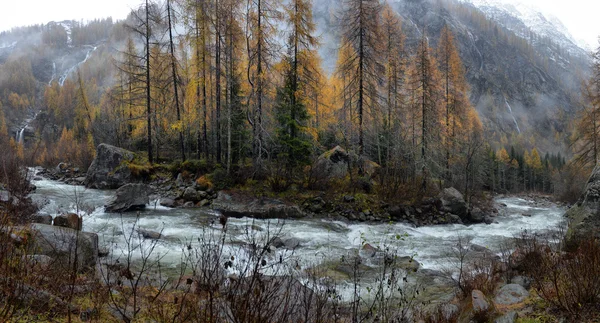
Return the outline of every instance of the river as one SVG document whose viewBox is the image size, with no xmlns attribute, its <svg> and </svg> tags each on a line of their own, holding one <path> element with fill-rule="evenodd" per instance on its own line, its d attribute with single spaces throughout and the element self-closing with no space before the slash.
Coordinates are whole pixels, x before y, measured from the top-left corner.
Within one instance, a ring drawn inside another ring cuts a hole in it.
<svg viewBox="0 0 600 323">
<path fill-rule="evenodd" d="M 296 238 L 301 245 L 293 251 L 278 249 L 276 253 L 294 259 L 300 266 L 307 267 L 341 257 L 359 249 L 365 242 L 377 247 L 390 246 L 401 256 L 412 256 L 426 269 L 441 270 L 447 268 L 452 262 L 450 249 L 454 246 L 458 236 L 471 237 L 473 244 L 484 246 L 495 252 L 499 252 L 503 241 L 518 235 L 525 229 L 530 233 L 545 233 L 555 230 L 563 220 L 564 208 L 553 205 L 537 206 L 535 201 L 516 197 L 497 198 L 497 204 L 504 204 L 494 224 L 460 225 L 443 225 L 416 227 L 400 223 L 375 224 L 342 222 L 317 219 L 278 221 L 255 220 L 250 218 L 228 219 L 225 258 L 230 258 L 229 253 L 237 252 L 237 261 L 244 261 L 239 255 L 240 247 L 247 239 L 249 232 L 264 235 L 281 225 L 281 235 L 288 238 Z M 119 214 L 105 213 L 103 206 L 112 198 L 114 191 L 87 189 L 81 186 L 74 186 L 46 179 L 34 181 L 37 188 L 32 199 L 46 203 L 40 210 L 53 216 L 67 212 L 76 212 L 83 216 L 83 231 L 98 233 L 101 247 L 105 247 L 118 257 L 127 247 L 125 236 L 135 225 L 142 229 L 162 232 L 163 236 L 157 243 L 153 252 L 161 258 L 161 262 L 165 267 L 178 268 L 186 245 L 199 244 L 198 239 L 208 233 L 221 234 L 222 228 L 219 222 L 218 213 L 209 209 L 167 209 L 154 200 L 138 217 L 135 213 Z M 150 239 L 141 244 L 151 244 Z"/>
</svg>

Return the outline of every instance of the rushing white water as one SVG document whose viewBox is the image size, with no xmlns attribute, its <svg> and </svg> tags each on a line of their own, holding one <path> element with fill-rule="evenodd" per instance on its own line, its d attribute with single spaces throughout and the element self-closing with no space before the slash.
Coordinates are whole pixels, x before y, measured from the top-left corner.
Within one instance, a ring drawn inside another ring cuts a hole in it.
<svg viewBox="0 0 600 323">
<path fill-rule="evenodd" d="M 294 256 L 301 265 L 306 266 L 336 259 L 358 249 L 366 242 L 375 246 L 391 246 L 402 256 L 414 256 L 426 269 L 442 269 L 450 263 L 450 252 L 457 236 L 469 236 L 473 238 L 472 243 L 487 247 L 495 252 L 499 251 L 501 242 L 526 230 L 531 233 L 542 233 L 557 228 L 563 220 L 564 209 L 557 207 L 536 207 L 533 201 L 511 197 L 496 201 L 506 204 L 501 216 L 495 217 L 496 223 L 489 225 L 481 224 L 466 226 L 457 224 L 417 227 L 400 223 L 384 224 L 348 223 L 316 219 L 288 220 L 283 226 L 281 234 L 285 237 L 297 238 L 300 242 L 300 247 L 294 251 Z M 92 190 L 44 179 L 35 182 L 37 189 L 33 197 L 39 201 L 47 201 L 42 211 L 52 215 L 68 212 L 77 212 L 83 216 L 83 230 L 99 234 L 102 243 L 115 253 L 127 249 L 122 232 L 131 232 L 137 216 L 129 213 L 122 215 L 105 213 L 103 207 L 113 195 L 113 191 Z M 197 239 L 207 232 L 222 232 L 217 213 L 208 209 L 170 209 L 158 206 L 158 201 L 153 201 L 140 215 L 137 224 L 140 228 L 155 231 L 162 231 L 164 238 L 160 240 L 154 252 L 162 257 L 165 264 L 174 268 L 180 263 L 183 247 L 191 243 L 197 243 Z M 235 246 L 247 241 L 248 227 L 253 227 L 263 234 L 277 226 L 275 221 L 258 220 L 245 218 L 228 220 L 227 245 Z"/>
<path fill-rule="evenodd" d="M 506 99 L 505 97 L 505 105 L 506 105 L 511 116 L 513 120 L 517 130 L 520 135 L 521 132 L 518 123 L 513 113 L 512 109 L 510 105 Z"/>
<path fill-rule="evenodd" d="M 51 85 L 53 80 L 55 79 L 56 75 L 56 63 L 57 62 L 53 61 L 53 68 L 52 75 L 48 83 L 48 85 Z"/>
<path fill-rule="evenodd" d="M 97 48 L 97 46 L 92 46 L 86 45 L 90 47 L 90 48 L 86 54 L 85 59 L 80 62 L 76 64 L 67 70 L 59 79 L 59 85 L 63 87 L 64 83 L 71 73 L 73 73 L 78 67 L 82 65 L 90 58 L 92 54 Z"/>
<path fill-rule="evenodd" d="M 24 132 L 26 128 L 26 126 L 25 126 L 18 131 L 16 135 L 16 142 L 19 143 L 23 143 Z"/>
</svg>

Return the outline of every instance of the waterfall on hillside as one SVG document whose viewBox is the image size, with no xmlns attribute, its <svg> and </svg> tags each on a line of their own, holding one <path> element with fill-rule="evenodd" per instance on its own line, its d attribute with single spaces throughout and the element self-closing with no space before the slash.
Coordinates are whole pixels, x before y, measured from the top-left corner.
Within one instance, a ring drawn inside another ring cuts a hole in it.
<svg viewBox="0 0 600 323">
<path fill-rule="evenodd" d="M 521 132 L 518 123 L 513 113 L 512 109 L 510 105 L 506 99 L 505 97 L 505 103 L 511 116 L 513 120 L 517 130 L 520 135 Z"/>
<path fill-rule="evenodd" d="M 19 130 L 16 134 L 16 138 L 15 138 L 17 143 L 23 143 L 24 137 L 24 133 L 26 126 L 25 126 Z"/>
<path fill-rule="evenodd" d="M 91 56 L 91 55 L 97 48 L 97 46 L 90 46 L 90 51 L 89 49 L 84 60 L 78 63 L 72 67 L 67 70 L 59 79 L 59 85 L 63 87 L 64 83 L 69 75 L 73 72 L 80 66 L 86 62 Z"/>
</svg>

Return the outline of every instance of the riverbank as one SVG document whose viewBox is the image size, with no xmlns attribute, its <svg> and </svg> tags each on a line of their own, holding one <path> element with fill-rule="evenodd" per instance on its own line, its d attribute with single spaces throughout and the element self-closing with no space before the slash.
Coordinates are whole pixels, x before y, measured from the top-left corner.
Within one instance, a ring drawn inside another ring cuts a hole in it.
<svg viewBox="0 0 600 323">
<path fill-rule="evenodd" d="M 144 255 L 137 252 L 127 253 L 132 240 L 142 250 L 150 250 L 160 261 L 161 272 L 176 275 L 182 271 L 182 259 L 188 259 L 186 250 L 204 250 L 208 243 L 223 241 L 218 264 L 228 263 L 222 277 L 229 280 L 244 276 L 241 269 L 253 263 L 253 246 L 268 247 L 269 252 L 260 257 L 266 264 L 259 266 L 261 275 L 271 276 L 285 274 L 316 291 L 333 286 L 341 306 L 347 314 L 351 312 L 348 306 L 356 296 L 354 284 L 356 278 L 359 282 L 358 290 L 363 306 L 374 300 L 369 292 L 378 286 L 377 281 L 392 274 L 400 280 L 395 286 L 411 297 L 414 303 L 434 305 L 418 308 L 397 302 L 394 309 L 399 310 L 411 307 L 411 316 L 422 310 L 432 312 L 439 304 L 454 313 L 462 313 L 464 305 L 456 295 L 456 282 L 452 278 L 458 267 L 456 249 L 459 237 L 469 237 L 465 245 L 471 262 L 486 257 L 496 258 L 503 252 L 504 244 L 525 230 L 533 234 L 548 235 L 563 219 L 564 209 L 543 201 L 513 197 L 496 198 L 495 204 L 499 206 L 499 213 L 492 224 L 445 224 L 418 226 L 408 223 L 389 221 L 367 221 L 327 218 L 323 216 L 309 216 L 283 219 L 231 216 L 226 223 L 226 229 L 219 221 L 219 214 L 206 207 L 188 207 L 166 208 L 155 198 L 139 215 L 106 213 L 104 207 L 116 191 L 89 189 L 35 176 L 37 189 L 32 199 L 46 201 L 41 211 L 53 216 L 68 212 L 78 212 L 83 218 L 83 230 L 97 234 L 99 238 L 99 248 L 108 251 L 99 261 L 105 273 L 110 268 L 123 272 L 123 259 L 130 259 L 134 264 L 144 260 Z M 232 192 L 220 192 L 213 203 L 217 204 Z M 387 289 L 389 300 L 398 299 L 399 295 Z M 132 231 L 141 234 L 132 236 L 134 240 L 126 239 Z M 192 286 L 200 286 L 195 277 Z M 159 233 L 154 237 L 147 232 Z M 131 258 L 121 258 L 128 253 Z M 154 272 L 149 278 L 157 278 Z M 511 280 L 502 280 L 504 285 Z M 498 264 L 507 262 L 501 259 Z"/>
</svg>

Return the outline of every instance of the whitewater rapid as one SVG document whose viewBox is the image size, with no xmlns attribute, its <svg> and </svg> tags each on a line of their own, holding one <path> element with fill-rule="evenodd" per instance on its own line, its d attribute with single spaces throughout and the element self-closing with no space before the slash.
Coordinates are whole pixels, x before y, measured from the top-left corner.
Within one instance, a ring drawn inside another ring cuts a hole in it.
<svg viewBox="0 0 600 323">
<path fill-rule="evenodd" d="M 458 236 L 472 237 L 472 243 L 488 248 L 494 252 L 499 252 L 503 241 L 519 235 L 523 230 L 542 234 L 555 230 L 563 221 L 564 209 L 555 205 L 540 207 L 534 201 L 515 197 L 497 199 L 497 203 L 505 205 L 492 225 L 480 224 L 467 226 L 458 224 L 417 227 L 400 223 L 373 224 L 361 223 L 349 223 L 317 219 L 277 221 L 257 220 L 249 218 L 229 219 L 226 236 L 227 252 L 234 252 L 235 247 L 247 242 L 249 232 L 265 236 L 269 230 L 278 229 L 283 222 L 280 235 L 286 238 L 297 238 L 301 246 L 292 252 L 281 249 L 276 251 L 292 257 L 304 267 L 333 260 L 357 250 L 365 243 L 381 247 L 390 246 L 401 256 L 413 256 L 424 268 L 439 270 L 451 263 L 451 250 Z M 81 186 L 73 186 L 50 180 L 37 178 L 34 184 L 38 187 L 32 198 L 44 205 L 40 211 L 54 216 L 67 212 L 76 212 L 83 216 L 83 231 L 98 233 L 100 240 L 100 245 L 115 254 L 123 253 L 126 248 L 124 233 L 131 232 L 134 224 L 143 229 L 162 232 L 163 236 L 158 242 L 154 252 L 165 266 L 175 268 L 180 264 L 185 247 L 199 243 L 198 239 L 210 232 L 222 237 L 222 228 L 218 220 L 218 213 L 209 209 L 170 209 L 159 206 L 158 201 L 154 201 L 137 217 L 135 213 L 119 214 L 105 213 L 103 206 L 112 198 L 114 191 L 87 189 Z M 153 242 L 143 241 L 148 244 Z"/>
</svg>

